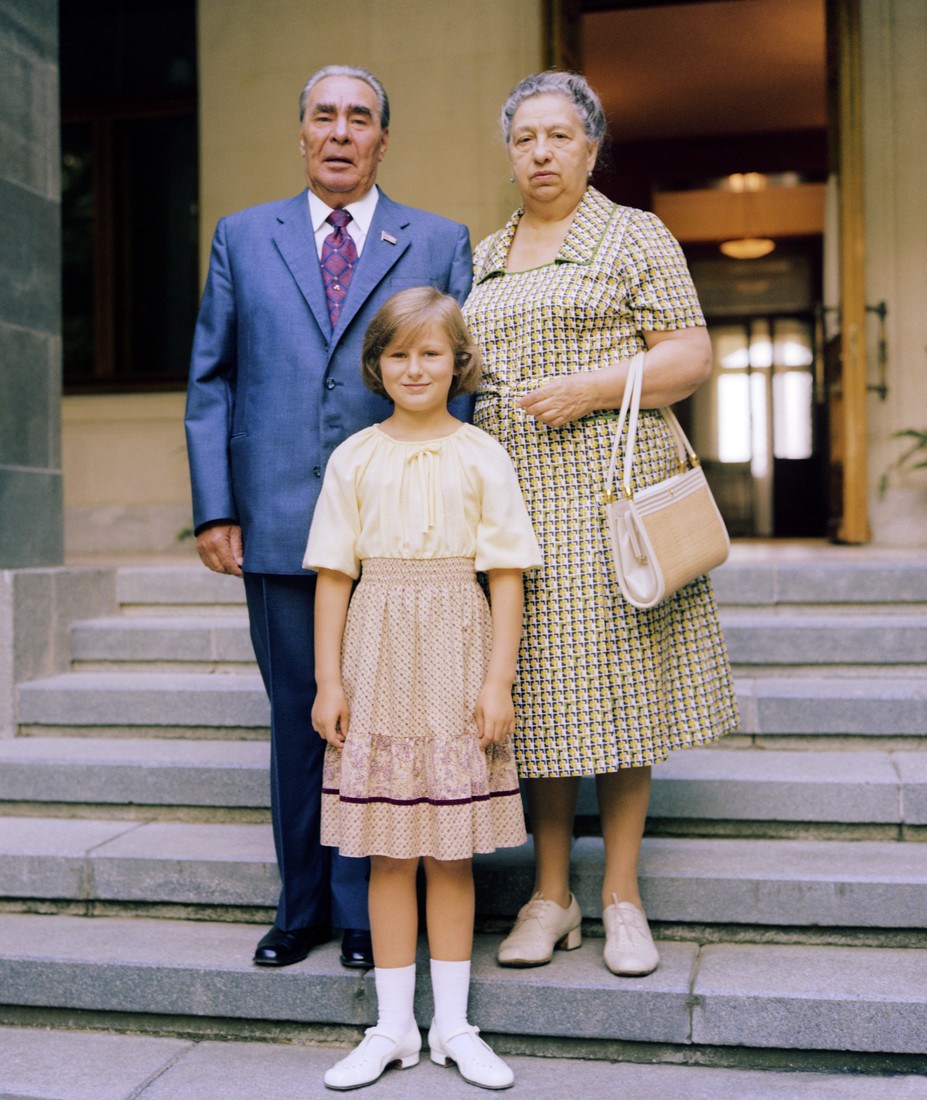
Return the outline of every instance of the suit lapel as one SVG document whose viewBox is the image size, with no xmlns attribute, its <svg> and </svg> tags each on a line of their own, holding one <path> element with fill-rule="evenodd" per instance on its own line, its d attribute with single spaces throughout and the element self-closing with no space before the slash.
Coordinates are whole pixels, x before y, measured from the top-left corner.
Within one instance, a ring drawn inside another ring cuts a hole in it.
<svg viewBox="0 0 927 1100">
<path fill-rule="evenodd" d="M 288 202 L 277 217 L 278 224 L 273 236 L 276 246 L 311 310 L 326 341 L 332 334 L 327 302 L 310 220 L 306 193 L 304 192 Z"/>
<path fill-rule="evenodd" d="M 335 330 L 333 337 L 339 336 L 351 322 L 371 294 L 412 243 L 412 236 L 409 228 L 410 218 L 407 210 L 392 201 L 381 191 L 372 222 Z"/>
</svg>

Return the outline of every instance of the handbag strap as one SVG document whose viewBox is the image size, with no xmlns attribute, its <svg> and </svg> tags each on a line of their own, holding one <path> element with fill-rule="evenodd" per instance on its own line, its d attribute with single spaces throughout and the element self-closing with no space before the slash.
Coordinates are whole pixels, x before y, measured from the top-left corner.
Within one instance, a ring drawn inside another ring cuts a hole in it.
<svg viewBox="0 0 927 1100">
<path fill-rule="evenodd" d="M 637 352 L 630 361 L 615 433 L 610 461 L 606 477 L 605 492 L 607 501 L 614 499 L 614 484 L 617 467 L 621 437 L 626 421 L 628 424 L 628 444 L 625 450 L 625 463 L 624 476 L 629 478 L 628 452 L 632 450 L 636 435 L 645 352 Z"/>
<path fill-rule="evenodd" d="M 645 352 L 638 352 L 630 361 L 622 402 L 619 413 L 605 485 L 606 501 L 615 500 L 614 485 L 622 434 L 626 421 L 628 425 L 627 441 L 624 450 L 622 473 L 622 491 L 627 500 L 632 498 L 631 484 L 643 379 Z M 699 460 L 672 409 L 668 406 L 658 409 L 667 424 L 676 444 L 681 470 L 698 465 Z"/>
</svg>

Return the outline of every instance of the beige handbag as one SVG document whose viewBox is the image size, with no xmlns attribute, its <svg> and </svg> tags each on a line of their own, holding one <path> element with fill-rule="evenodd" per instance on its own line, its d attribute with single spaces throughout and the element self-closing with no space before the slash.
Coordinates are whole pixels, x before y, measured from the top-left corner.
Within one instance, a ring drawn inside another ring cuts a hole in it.
<svg viewBox="0 0 927 1100">
<path fill-rule="evenodd" d="M 675 439 L 679 455 L 679 473 L 646 488 L 632 492 L 632 473 L 643 376 L 644 352 L 639 353 L 631 360 L 606 480 L 605 505 L 616 575 L 622 594 L 635 608 L 650 609 L 685 585 L 728 559 L 730 538 L 695 453 L 670 407 L 659 410 Z M 622 482 L 615 493 L 615 479 L 623 427 L 627 420 L 628 429 L 622 469 Z"/>
</svg>

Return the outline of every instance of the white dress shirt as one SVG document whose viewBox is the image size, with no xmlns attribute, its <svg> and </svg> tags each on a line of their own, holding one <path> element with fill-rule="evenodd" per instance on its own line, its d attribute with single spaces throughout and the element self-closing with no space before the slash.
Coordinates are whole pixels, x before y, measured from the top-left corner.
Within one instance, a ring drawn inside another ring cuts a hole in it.
<svg viewBox="0 0 927 1100">
<path fill-rule="evenodd" d="M 343 208 L 352 215 L 347 225 L 347 231 L 354 241 L 358 256 L 362 252 L 374 215 L 379 196 L 378 188 L 374 185 L 361 199 Z M 307 190 L 310 216 L 318 255 L 321 260 L 324 239 L 332 233 L 334 227 L 326 220 L 333 209 L 310 190 Z"/>
</svg>

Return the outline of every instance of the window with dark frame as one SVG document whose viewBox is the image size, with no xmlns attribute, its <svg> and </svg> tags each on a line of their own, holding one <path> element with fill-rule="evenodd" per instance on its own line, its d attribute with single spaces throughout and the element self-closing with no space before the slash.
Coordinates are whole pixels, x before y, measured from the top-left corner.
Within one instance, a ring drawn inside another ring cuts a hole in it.
<svg viewBox="0 0 927 1100">
<path fill-rule="evenodd" d="M 183 388 L 198 301 L 198 164 L 195 0 L 59 0 L 61 110 L 63 379 L 65 392 L 111 392 Z"/>
</svg>

